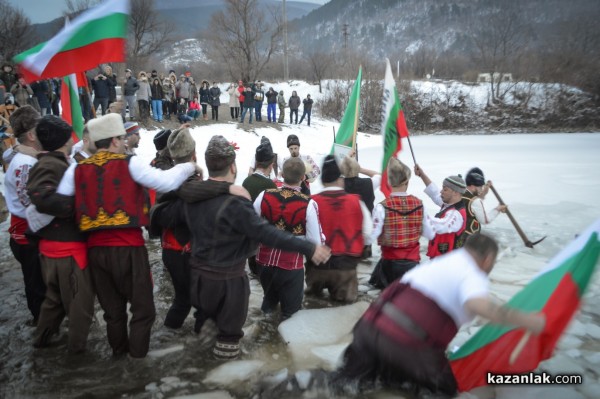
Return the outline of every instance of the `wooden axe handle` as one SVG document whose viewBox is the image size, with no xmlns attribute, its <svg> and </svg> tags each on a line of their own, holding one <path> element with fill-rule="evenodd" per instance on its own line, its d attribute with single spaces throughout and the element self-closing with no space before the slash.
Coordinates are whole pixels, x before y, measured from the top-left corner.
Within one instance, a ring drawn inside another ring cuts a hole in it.
<svg viewBox="0 0 600 399">
<path fill-rule="evenodd" d="M 517 232 L 527 247 L 533 248 L 533 245 L 531 242 L 527 237 L 524 232 L 521 228 L 508 208 L 507 207 L 506 212 L 506 213 L 510 220 L 514 226 Z M 499 195 L 494 186 L 490 184 L 490 188 L 494 194 L 501 205 L 506 205 Z"/>
</svg>

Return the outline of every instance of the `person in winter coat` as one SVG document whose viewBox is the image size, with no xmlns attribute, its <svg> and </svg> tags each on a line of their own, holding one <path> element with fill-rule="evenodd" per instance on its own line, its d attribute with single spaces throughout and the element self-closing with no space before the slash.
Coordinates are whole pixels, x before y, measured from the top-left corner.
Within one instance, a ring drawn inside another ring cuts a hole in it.
<svg viewBox="0 0 600 399">
<path fill-rule="evenodd" d="M 102 115 L 105 115 L 108 109 L 108 106 L 110 94 L 110 84 L 108 78 L 103 74 L 97 74 L 92 81 L 92 87 L 94 94 L 93 106 L 97 113 L 99 111 L 99 107 L 102 107 Z"/>
<path fill-rule="evenodd" d="M 284 123 L 285 113 L 286 101 L 284 95 L 284 91 L 280 90 L 278 95 L 277 96 L 277 103 L 279 110 L 279 116 L 278 123 Z"/>
<path fill-rule="evenodd" d="M 13 85 L 17 83 L 18 79 L 13 69 L 12 65 L 8 64 L 4 64 L 0 72 L 0 80 L 2 80 L 7 92 L 11 89 Z M 1 98 L 3 105 L 5 99 Z"/>
<path fill-rule="evenodd" d="M 137 93 L 137 97 L 138 105 L 140 113 L 140 120 L 145 123 L 150 115 L 150 106 L 149 102 L 152 95 L 150 85 L 148 81 L 146 73 L 143 71 L 141 71 L 138 76 L 139 89 Z"/>
<path fill-rule="evenodd" d="M 203 79 L 201 86 L 199 90 L 199 101 L 202 107 L 203 117 L 204 120 L 208 120 L 207 109 L 208 105 L 210 101 L 210 89 L 208 81 L 204 80 Z"/>
<path fill-rule="evenodd" d="M 49 89 L 48 84 L 45 80 L 40 80 L 32 83 L 31 88 L 41 110 L 41 115 L 43 116 L 51 113 L 50 102 L 48 98 Z"/>
<path fill-rule="evenodd" d="M 20 77 L 16 83 L 12 85 L 10 91 L 13 95 L 18 106 L 22 107 L 28 104 L 29 97 L 33 95 L 33 91 L 30 85 L 25 82 L 24 78 Z"/>
<path fill-rule="evenodd" d="M 188 105 L 188 109 L 187 114 L 189 116 L 195 120 L 201 115 L 200 108 L 200 104 L 199 104 L 197 99 L 193 99 Z"/>
<path fill-rule="evenodd" d="M 298 96 L 296 91 L 292 91 L 292 95 L 289 99 L 288 103 L 290 110 L 290 124 L 292 124 L 294 113 L 295 115 L 295 119 L 294 123 L 297 124 L 298 122 L 298 111 L 301 101 L 299 96 Z"/>
<path fill-rule="evenodd" d="M 235 84 L 232 82 L 227 91 L 229 95 L 229 100 L 230 114 L 232 119 L 236 119 L 239 117 L 240 107 L 240 94 Z"/>
<path fill-rule="evenodd" d="M 152 102 L 152 111 L 154 120 L 158 122 L 162 122 L 163 118 L 163 113 L 162 115 L 163 108 L 162 104 L 164 95 L 162 86 L 158 78 L 154 78 L 151 88 Z"/>
<path fill-rule="evenodd" d="M 170 79 L 169 78 L 165 78 L 162 85 L 163 91 L 163 114 L 165 119 L 170 119 L 171 113 L 176 113 L 176 103 L 174 87 Z M 172 104 L 175 104 L 175 112 L 172 112 L 173 108 Z"/>
<path fill-rule="evenodd" d="M 139 89 L 139 84 L 137 80 L 132 75 L 131 69 L 126 69 L 125 75 L 125 79 L 122 86 L 124 101 L 128 104 L 122 108 L 122 116 L 124 120 L 126 116 L 126 110 L 128 106 L 129 109 L 130 120 L 134 119 L 136 115 L 136 108 L 135 99 L 136 93 Z"/>
<path fill-rule="evenodd" d="M 190 86 L 189 79 L 188 79 L 182 74 L 180 77 L 179 81 L 175 84 L 177 98 L 178 100 L 182 98 L 185 99 L 186 103 L 188 102 Z"/>
<path fill-rule="evenodd" d="M 243 109 L 241 116 L 241 123 L 244 123 L 245 116 L 248 111 L 250 112 L 249 119 L 249 124 L 252 124 L 252 120 L 254 108 L 254 92 L 250 86 L 249 86 L 245 88 L 244 96 Z"/>
<path fill-rule="evenodd" d="M 262 88 L 262 82 L 258 81 L 253 88 L 255 93 L 254 96 L 254 104 L 256 121 L 262 121 L 262 107 L 264 100 L 264 91 Z"/>
<path fill-rule="evenodd" d="M 180 98 L 177 107 L 177 117 L 180 123 L 184 123 L 192 121 L 192 117 L 187 114 L 187 108 L 185 100 L 186 99 Z"/>
<path fill-rule="evenodd" d="M 305 117 L 306 115 L 307 119 L 307 125 L 310 126 L 311 111 L 312 109 L 313 101 L 311 98 L 310 94 L 308 94 L 306 99 L 303 100 L 303 114 L 301 118 L 299 123 L 301 124 Z"/>
<path fill-rule="evenodd" d="M 198 99 L 198 89 L 196 85 L 193 77 L 189 77 L 189 81 L 190 85 L 189 86 L 189 90 L 188 103 L 193 100 L 196 99 Z"/>
<path fill-rule="evenodd" d="M 245 98 L 244 94 L 245 90 L 244 82 L 241 80 L 239 80 L 238 83 L 237 90 L 240 95 L 239 96 L 239 101 L 242 107 L 243 107 L 244 98 Z"/>
<path fill-rule="evenodd" d="M 117 101 L 116 89 L 117 83 L 117 76 L 113 73 L 112 68 L 111 66 L 107 65 L 104 68 L 104 76 L 105 76 L 108 83 L 109 88 L 108 107 L 112 103 Z"/>
<path fill-rule="evenodd" d="M 219 87 L 218 87 L 216 82 L 213 82 L 213 86 L 209 90 L 210 101 L 212 113 L 212 120 L 218 120 L 218 109 L 220 105 L 220 98 L 221 92 Z"/>
<path fill-rule="evenodd" d="M 277 98 L 277 94 L 272 87 L 270 87 L 266 94 L 267 102 L 267 108 L 268 122 L 275 122 L 276 120 L 276 110 Z"/>
</svg>

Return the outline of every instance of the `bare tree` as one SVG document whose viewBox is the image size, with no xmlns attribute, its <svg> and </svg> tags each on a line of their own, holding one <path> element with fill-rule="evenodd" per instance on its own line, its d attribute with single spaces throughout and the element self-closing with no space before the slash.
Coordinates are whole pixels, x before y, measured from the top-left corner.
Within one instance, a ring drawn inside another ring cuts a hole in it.
<svg viewBox="0 0 600 399">
<path fill-rule="evenodd" d="M 491 94 L 491 99 L 493 103 L 501 100 L 512 87 L 501 88 L 504 76 L 519 59 L 525 54 L 530 33 L 527 23 L 520 12 L 518 2 L 514 1 L 497 1 L 496 6 L 490 12 L 487 17 L 477 21 L 470 29 L 470 37 L 475 47 L 474 59 L 479 67 L 490 74 Z"/>
<path fill-rule="evenodd" d="M 320 51 L 311 53 L 308 58 L 313 76 L 318 82 L 319 86 L 319 93 L 322 93 L 322 87 L 321 82 L 327 72 L 332 65 L 334 60 L 334 56 L 332 54 L 321 52 Z"/>
<path fill-rule="evenodd" d="M 254 81 L 261 73 L 273 54 L 279 49 L 283 28 L 280 15 L 273 10 L 264 11 L 262 4 L 259 8 L 258 0 L 225 0 L 226 10 L 218 12 L 213 15 L 206 35 L 207 41 L 215 57 L 219 59 L 226 65 L 231 79 L 241 78 L 246 81 Z"/>
<path fill-rule="evenodd" d="M 0 0 L 0 59 L 6 62 L 10 61 L 12 57 L 29 48 L 34 45 L 34 33 L 30 19 L 26 16 L 22 10 L 14 8 L 5 0 Z"/>
<path fill-rule="evenodd" d="M 170 23 L 161 19 L 159 15 L 154 8 L 154 0 L 132 0 L 131 4 L 130 23 L 130 38 L 128 41 L 128 63 L 132 68 L 136 69 L 144 65 L 150 56 L 154 55 L 172 43 L 174 39 L 174 26 Z"/>
<path fill-rule="evenodd" d="M 72 19 L 76 17 L 88 9 L 98 4 L 101 0 L 65 0 L 66 9 L 63 13 L 63 15 Z"/>
</svg>

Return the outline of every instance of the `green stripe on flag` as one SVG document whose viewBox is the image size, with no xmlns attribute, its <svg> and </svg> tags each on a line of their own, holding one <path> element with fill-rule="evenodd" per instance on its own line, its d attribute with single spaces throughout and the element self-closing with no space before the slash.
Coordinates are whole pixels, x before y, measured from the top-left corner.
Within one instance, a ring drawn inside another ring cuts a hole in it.
<svg viewBox="0 0 600 399">
<path fill-rule="evenodd" d="M 117 14 L 111 14 L 106 17 L 91 21 L 84 25 L 75 32 L 74 32 L 73 36 L 59 51 L 66 51 L 86 46 L 97 41 L 112 38 L 127 38 L 128 14 L 115 13 Z"/>
<path fill-rule="evenodd" d="M 362 66 L 360 68 L 355 82 L 345 111 L 339 126 L 338 131 L 335 137 L 334 143 L 354 148 L 355 144 L 355 138 L 358 127 L 360 107 L 360 93 L 362 78 Z M 334 146 L 332 146 L 331 152 L 333 155 Z"/>
</svg>

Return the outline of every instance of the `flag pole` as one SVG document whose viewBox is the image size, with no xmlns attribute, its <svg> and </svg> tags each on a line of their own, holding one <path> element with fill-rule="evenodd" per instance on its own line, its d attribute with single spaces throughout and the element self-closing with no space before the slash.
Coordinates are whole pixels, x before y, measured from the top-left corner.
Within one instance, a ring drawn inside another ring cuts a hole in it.
<svg viewBox="0 0 600 399">
<path fill-rule="evenodd" d="M 418 165 L 417 164 L 414 153 L 412 145 L 410 140 L 410 136 L 405 137 L 407 138 L 409 146 L 412 156 L 413 160 L 415 165 Z"/>
<path fill-rule="evenodd" d="M 333 132 L 333 141 L 335 145 L 335 138 L 336 134 L 335 132 L 335 128 L 336 127 L 332 126 Z"/>
</svg>

